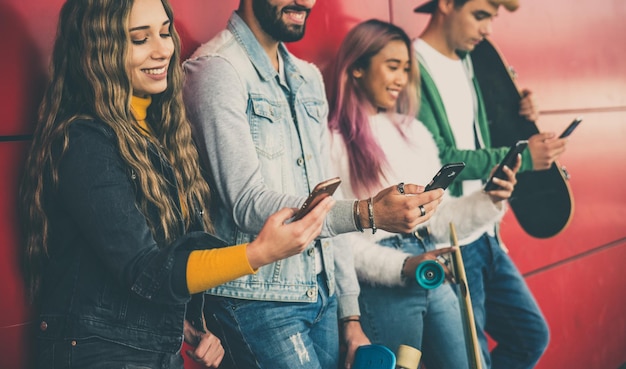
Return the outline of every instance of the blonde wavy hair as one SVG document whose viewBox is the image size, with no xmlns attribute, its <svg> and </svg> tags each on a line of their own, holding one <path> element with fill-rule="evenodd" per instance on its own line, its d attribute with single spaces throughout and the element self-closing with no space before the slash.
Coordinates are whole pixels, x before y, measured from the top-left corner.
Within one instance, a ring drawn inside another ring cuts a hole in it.
<svg viewBox="0 0 626 369">
<path fill-rule="evenodd" d="M 30 296 L 35 299 L 39 288 L 42 270 L 48 257 L 48 232 L 49 220 L 44 207 L 44 178 L 49 178 L 54 186 L 58 185 L 58 164 L 68 145 L 68 133 L 70 125 L 79 118 L 102 122 L 113 130 L 122 160 L 137 174 L 141 201 L 138 205 L 144 214 L 148 215 L 148 208 L 155 208 L 159 214 L 158 224 L 148 223 L 153 232 L 157 229 L 162 230 L 168 243 L 174 239 L 180 215 L 168 193 L 166 180 L 154 168 L 148 156 L 149 144 L 138 128 L 130 107 L 132 87 L 127 65 L 130 54 L 129 16 L 134 0 L 68 0 L 62 7 L 49 71 L 50 79 L 39 109 L 38 122 L 28 155 L 20 193 L 24 239 L 24 272 Z M 174 170 L 182 204 L 190 214 L 208 206 L 210 191 L 200 172 L 198 154 L 193 142 L 182 99 L 183 72 L 180 63 L 180 39 L 175 29 L 172 10 L 167 0 L 161 1 L 171 22 L 170 30 L 175 49 L 169 65 L 167 81 L 168 88 L 162 93 L 153 96 L 146 120 L 152 124 L 156 146 L 170 162 Z M 213 230 L 208 216 L 203 216 L 204 228 Z M 188 226 L 191 219 L 186 217 L 185 221 Z"/>
</svg>

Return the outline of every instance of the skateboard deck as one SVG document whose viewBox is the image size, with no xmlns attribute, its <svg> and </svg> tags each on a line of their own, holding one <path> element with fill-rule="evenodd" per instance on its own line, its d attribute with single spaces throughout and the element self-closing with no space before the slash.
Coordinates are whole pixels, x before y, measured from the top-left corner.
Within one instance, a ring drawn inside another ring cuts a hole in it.
<svg viewBox="0 0 626 369">
<path fill-rule="evenodd" d="M 526 139 L 539 132 L 534 122 L 529 121 L 518 114 L 521 97 L 515 78 L 515 74 L 495 45 L 490 40 L 484 39 L 471 53 L 475 77 L 479 83 L 485 104 L 493 147 L 509 147 L 518 140 Z M 574 208 L 573 196 L 568 181 L 568 173 L 555 161 L 549 170 L 541 171 L 525 171 L 517 174 L 517 184 L 509 202 L 514 215 L 525 232 L 536 238 L 548 238 L 556 235 L 566 228 L 572 219 Z"/>
<path fill-rule="evenodd" d="M 451 260 L 452 272 L 455 280 L 454 284 L 458 290 L 457 291 L 463 324 L 467 354 L 470 369 L 482 369 L 482 357 L 480 345 L 478 341 L 470 293 L 460 248 L 459 246 L 454 224 L 450 222 L 450 236 L 451 246 L 456 246 L 457 250 L 451 254 Z"/>
</svg>

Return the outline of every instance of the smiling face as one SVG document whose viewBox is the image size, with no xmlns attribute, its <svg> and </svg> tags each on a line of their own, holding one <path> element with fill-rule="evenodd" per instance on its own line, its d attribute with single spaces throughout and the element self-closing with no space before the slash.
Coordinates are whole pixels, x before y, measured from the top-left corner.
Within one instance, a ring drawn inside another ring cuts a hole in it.
<svg viewBox="0 0 626 369">
<path fill-rule="evenodd" d="M 357 68 L 352 71 L 352 75 L 357 81 L 372 105 L 375 109 L 391 110 L 396 106 L 398 98 L 405 87 L 409 80 L 410 64 L 409 50 L 407 46 L 403 41 L 397 40 L 392 40 L 370 59 L 368 66 L 363 68 Z"/>
<path fill-rule="evenodd" d="M 446 11 L 447 15 L 445 19 L 446 34 L 447 42 L 451 50 L 466 51 L 471 51 L 487 36 L 492 33 L 492 23 L 498 12 L 498 6 L 488 0 L 470 0 L 460 7 L 455 8 L 452 0 L 449 0 L 446 6 Z"/>
<path fill-rule="evenodd" d="M 129 69 L 133 91 L 133 95 L 142 97 L 163 92 L 167 87 L 167 76 L 169 63 L 174 51 L 174 44 L 170 32 L 171 23 L 160 0 L 135 0 L 130 13 L 129 24 L 129 30 L 131 42 L 130 47 L 130 58 Z"/>
<path fill-rule="evenodd" d="M 306 21 L 309 13 L 316 0 L 301 0 L 297 1 L 287 0 L 253 0 L 252 6 L 254 14 L 264 32 L 277 41 L 288 42 L 298 41 L 304 36 Z"/>
</svg>

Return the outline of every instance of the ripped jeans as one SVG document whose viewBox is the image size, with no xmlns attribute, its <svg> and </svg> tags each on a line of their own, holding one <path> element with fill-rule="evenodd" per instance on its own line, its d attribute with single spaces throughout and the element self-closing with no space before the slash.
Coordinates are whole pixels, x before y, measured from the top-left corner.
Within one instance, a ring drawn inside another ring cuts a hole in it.
<svg viewBox="0 0 626 369">
<path fill-rule="evenodd" d="M 317 278 L 318 286 L 318 298 L 316 303 L 259 301 L 245 300 L 206 295 L 205 308 L 208 329 L 220 338 L 226 352 L 224 367 L 236 369 L 291 369 L 295 368 L 312 369 L 337 368 L 339 357 L 339 341 L 337 319 L 337 300 L 335 295 L 328 297 L 328 290 L 324 273 L 320 273 Z"/>
</svg>

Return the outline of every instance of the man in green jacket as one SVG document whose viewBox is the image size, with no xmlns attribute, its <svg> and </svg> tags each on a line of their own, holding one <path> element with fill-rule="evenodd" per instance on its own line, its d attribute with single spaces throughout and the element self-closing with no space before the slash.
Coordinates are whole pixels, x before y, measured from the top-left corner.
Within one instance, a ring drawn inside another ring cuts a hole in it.
<svg viewBox="0 0 626 369">
<path fill-rule="evenodd" d="M 510 12 L 518 8 L 518 0 L 431 0 L 417 7 L 414 11 L 432 14 L 427 27 L 414 45 L 420 62 L 421 82 L 421 102 L 419 118 L 433 134 L 439 149 L 442 163 L 464 161 L 467 167 L 449 188 L 452 195 L 463 196 L 481 187 L 493 169 L 504 157 L 509 147 L 492 148 L 485 109 L 480 89 L 473 75 L 469 52 L 491 32 L 491 24 L 501 4 Z M 469 284 L 479 340 L 486 368 L 533 368 L 543 353 L 549 341 L 548 325 L 523 278 L 501 244 L 495 223 L 491 231 L 480 232 L 460 241 Z M 522 155 L 521 170 L 547 170 L 565 149 L 565 140 L 557 138 L 553 132 L 543 132 L 530 137 L 528 148 Z M 520 114 L 533 121 L 539 117 L 530 91 L 523 91 L 524 98 L 520 104 Z M 497 345 L 490 355 L 486 333 L 496 341 Z"/>
</svg>

